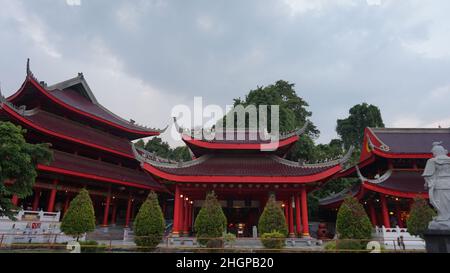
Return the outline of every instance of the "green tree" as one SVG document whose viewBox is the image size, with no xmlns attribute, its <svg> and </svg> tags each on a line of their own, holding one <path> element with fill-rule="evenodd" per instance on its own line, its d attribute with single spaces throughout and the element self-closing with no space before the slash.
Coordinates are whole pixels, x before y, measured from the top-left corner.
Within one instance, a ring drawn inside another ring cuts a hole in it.
<svg viewBox="0 0 450 273">
<path fill-rule="evenodd" d="M 349 196 L 344 201 L 340 207 L 337 216 L 336 225 L 336 229 L 338 236 L 339 240 L 343 240 L 344 244 L 343 243 L 337 248 L 361 249 L 367 241 L 367 240 L 371 238 L 372 226 L 370 221 L 363 207 L 356 198 Z M 346 243 L 346 239 L 349 240 Z"/>
<path fill-rule="evenodd" d="M 384 125 L 380 110 L 377 106 L 366 104 L 368 103 L 363 103 L 353 106 L 349 111 L 349 116 L 344 119 L 337 119 L 337 125 L 336 130 L 338 134 L 342 140 L 345 148 L 349 149 L 348 148 L 353 145 L 358 150 L 361 146 L 363 141 L 364 131 L 366 127 L 376 127 L 383 128 Z"/>
<path fill-rule="evenodd" d="M 24 198 L 32 194 L 32 189 L 37 175 L 36 168 L 37 164 L 49 164 L 53 158 L 52 152 L 49 148 L 51 144 L 31 144 L 27 143 L 24 137 L 26 130 L 9 122 L 0 122 L 0 216 L 6 216 L 14 220 L 14 210 L 17 209 L 11 202 L 12 195 L 15 195 L 20 198 Z M 14 184 L 6 186 L 6 182 L 12 182 Z"/>
<path fill-rule="evenodd" d="M 179 146 L 172 150 L 171 151 L 169 158 L 176 161 L 188 161 L 192 159 L 189 149 L 187 146 Z"/>
<path fill-rule="evenodd" d="M 259 233 L 262 234 L 276 232 L 282 233 L 286 238 L 288 234 L 288 228 L 286 222 L 285 216 L 279 204 L 275 199 L 275 195 L 270 195 L 262 214 L 259 219 L 258 226 Z"/>
<path fill-rule="evenodd" d="M 91 232 L 95 230 L 95 214 L 93 206 L 92 201 L 87 190 L 83 188 L 79 193 L 70 203 L 70 205 L 66 213 L 63 218 L 61 225 L 61 231 L 68 235 L 75 237 L 78 241 L 80 236 L 87 232 Z"/>
<path fill-rule="evenodd" d="M 134 222 L 133 228 L 135 236 L 135 241 L 136 245 L 144 248 L 145 249 L 149 248 L 152 249 L 156 247 L 161 241 L 163 237 L 164 233 L 165 226 L 165 222 L 161 208 L 160 209 L 158 198 L 156 193 L 152 191 L 148 196 L 144 203 L 141 206 Z"/>
<path fill-rule="evenodd" d="M 434 210 L 431 208 L 426 200 L 422 198 L 415 198 L 412 206 L 409 217 L 408 216 L 407 222 L 408 232 L 413 235 L 419 236 L 423 238 L 423 234 L 428 228 L 429 223 L 436 214 Z"/>
<path fill-rule="evenodd" d="M 162 139 L 158 137 L 155 137 L 151 139 L 145 144 L 145 150 L 156 153 L 159 156 L 166 158 L 168 158 L 170 154 L 171 150 L 169 144 L 166 142 L 162 141 Z"/>
<path fill-rule="evenodd" d="M 221 241 L 220 237 L 221 238 L 226 230 L 227 224 L 227 220 L 220 203 L 218 201 L 214 192 L 211 192 L 206 195 L 206 198 L 195 220 L 194 226 L 196 234 L 198 241 L 201 245 L 205 245 L 216 244 L 217 241 Z"/>
</svg>

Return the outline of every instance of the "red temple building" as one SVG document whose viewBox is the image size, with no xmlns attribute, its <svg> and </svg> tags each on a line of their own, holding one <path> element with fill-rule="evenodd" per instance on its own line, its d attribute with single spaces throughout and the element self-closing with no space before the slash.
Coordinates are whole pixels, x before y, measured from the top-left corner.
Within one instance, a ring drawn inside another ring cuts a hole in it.
<svg viewBox="0 0 450 273">
<path fill-rule="evenodd" d="M 163 131 L 137 125 L 132 121 L 127 121 L 110 112 L 98 102 L 81 73 L 76 77 L 51 86 L 36 80 L 27 65 L 27 77 L 19 90 L 7 99 L 1 96 L 0 109 L 0 120 L 9 121 L 26 129 L 26 140 L 31 143 L 51 143 L 54 159 L 50 165 L 37 165 L 38 174 L 32 196 L 23 200 L 13 197 L 13 203 L 29 210 L 60 211 L 64 212 L 68 207 L 69 202 L 81 188 L 86 187 L 90 192 L 98 218 L 96 223 L 106 226 L 118 223 L 128 227 L 131 219 L 150 190 L 166 193 L 166 188 L 154 180 L 152 176 L 142 170 L 133 153 L 131 140 L 158 135 Z"/>
<path fill-rule="evenodd" d="M 142 163 L 142 167 L 169 188 L 175 194 L 173 235 L 189 234 L 192 230 L 193 220 L 198 212 L 207 192 L 214 191 L 221 203 L 228 221 L 228 231 L 236 232 L 238 236 L 251 236 L 252 227 L 256 226 L 260 215 L 270 194 L 274 194 L 284 209 L 290 236 L 309 236 L 307 193 L 313 190 L 343 170 L 343 165 L 347 160 L 349 155 L 337 160 L 318 164 L 308 164 L 290 161 L 284 158 L 286 154 L 307 127 L 286 134 L 281 134 L 278 146 L 271 149 L 263 149 L 271 146 L 270 141 L 262 137 L 256 131 L 242 130 L 235 130 L 232 140 L 217 132 L 214 139 L 210 140 L 195 137 L 196 133 L 185 130 L 179 130 L 183 140 L 192 152 L 194 160 L 186 162 L 171 162 L 144 151 L 135 147 L 135 155 Z"/>
<path fill-rule="evenodd" d="M 346 196 L 350 195 L 356 197 L 364 205 L 373 225 L 388 228 L 397 226 L 401 228 L 406 227 L 406 220 L 409 214 L 412 200 L 417 197 L 428 198 L 428 194 L 424 187 L 425 180 L 421 176 L 427 160 L 432 157 L 431 149 L 433 142 L 438 141 L 445 143 L 450 143 L 450 130 L 441 128 L 406 129 L 384 128 L 366 128 L 359 163 L 355 166 L 341 172 L 337 177 L 358 177 L 361 182 L 357 185 L 320 201 L 321 208 L 331 211 L 336 211 Z"/>
</svg>

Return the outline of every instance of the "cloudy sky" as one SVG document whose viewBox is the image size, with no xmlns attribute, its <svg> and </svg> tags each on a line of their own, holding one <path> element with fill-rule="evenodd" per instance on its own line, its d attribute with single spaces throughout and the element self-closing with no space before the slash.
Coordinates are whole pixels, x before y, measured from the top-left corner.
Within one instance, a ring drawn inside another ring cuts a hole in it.
<svg viewBox="0 0 450 273">
<path fill-rule="evenodd" d="M 179 104 L 192 105 L 194 96 L 202 96 L 205 104 L 217 104 L 223 107 L 235 98 L 244 96 L 250 89 L 282 79 L 295 83 L 297 93 L 309 103 L 313 121 L 322 132 L 318 142 L 327 142 L 335 136 L 336 119 L 346 117 L 349 108 L 357 103 L 366 102 L 379 106 L 387 127 L 446 127 L 450 126 L 450 6 L 450 1 L 364 0 L 320 0 L 188 1 L 140 0 L 132 1 L 90 0 L 0 0 L 0 80 L 3 93 L 8 96 L 18 89 L 25 76 L 25 59 L 30 56 L 34 75 L 50 84 L 75 76 L 79 72 L 83 72 L 99 101 L 114 112 L 122 116 L 153 127 L 164 127 L 170 120 L 172 106 Z M 174 144 L 168 132 L 163 137 Z"/>
</svg>

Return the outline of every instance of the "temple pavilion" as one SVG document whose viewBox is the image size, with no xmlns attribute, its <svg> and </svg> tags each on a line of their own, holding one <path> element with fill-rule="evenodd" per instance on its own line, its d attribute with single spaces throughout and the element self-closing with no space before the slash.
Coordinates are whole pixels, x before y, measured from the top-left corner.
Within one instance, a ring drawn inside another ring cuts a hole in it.
<svg viewBox="0 0 450 273">
<path fill-rule="evenodd" d="M 432 157 L 431 149 L 433 142 L 442 141 L 444 145 L 450 143 L 450 129 L 446 128 L 365 128 L 364 137 L 360 159 L 358 164 L 341 172 L 337 177 L 357 177 L 360 181 L 355 186 L 321 200 L 320 202 L 321 208 L 334 214 L 346 196 L 350 195 L 356 197 L 364 205 L 373 225 L 389 228 L 397 226 L 406 228 L 406 220 L 409 215 L 413 199 L 419 197 L 428 198 L 428 194 L 424 187 L 424 180 L 422 174 L 427 160 Z"/>
<path fill-rule="evenodd" d="M 222 132 L 217 131 L 213 139 L 200 137 L 196 131 L 179 128 L 182 140 L 186 143 L 193 155 L 193 160 L 186 162 L 173 162 L 156 156 L 134 146 L 135 157 L 142 163 L 142 168 L 167 187 L 174 195 L 173 235 L 189 234 L 192 230 L 193 221 L 201 206 L 207 192 L 214 191 L 221 203 L 228 221 L 228 230 L 235 233 L 239 236 L 251 236 L 254 226 L 257 226 L 258 220 L 270 194 L 274 194 L 284 211 L 289 229 L 290 236 L 309 236 L 309 230 L 307 194 L 338 174 L 344 169 L 343 164 L 348 160 L 350 153 L 339 159 L 323 163 L 313 164 L 290 161 L 284 158 L 290 149 L 305 131 L 306 125 L 302 128 L 288 133 L 281 134 L 277 143 L 270 149 L 266 148 L 274 144 L 257 131 L 248 130 L 233 130 L 233 138 L 224 137 Z"/>
<path fill-rule="evenodd" d="M 50 212 L 67 210 L 70 201 L 83 186 L 88 189 L 92 197 L 97 219 L 97 224 L 105 226 L 119 224 L 129 226 L 131 219 L 151 189 L 164 194 L 167 189 L 141 168 L 133 153 L 132 140 L 140 138 L 159 135 L 163 130 L 141 126 L 132 121 L 125 120 L 112 113 L 98 102 L 81 73 L 71 79 L 49 86 L 44 82 L 38 81 L 31 72 L 28 63 L 26 77 L 20 89 L 8 98 L 0 96 L 0 120 L 9 121 L 26 129 L 26 140 L 31 143 L 51 143 L 55 160 L 49 165 L 37 165 L 38 176 L 33 189 L 34 195 L 21 201 L 15 195 L 11 201 L 27 210 L 42 210 Z"/>
</svg>

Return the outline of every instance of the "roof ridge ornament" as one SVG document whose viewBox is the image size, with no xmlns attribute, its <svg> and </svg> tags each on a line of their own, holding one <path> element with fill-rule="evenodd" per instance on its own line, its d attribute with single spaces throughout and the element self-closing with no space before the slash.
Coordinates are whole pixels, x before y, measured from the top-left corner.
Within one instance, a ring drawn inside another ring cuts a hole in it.
<svg viewBox="0 0 450 273">
<path fill-rule="evenodd" d="M 385 181 L 392 175 L 393 171 L 392 169 L 388 169 L 384 174 L 374 179 L 370 179 L 363 176 L 359 169 L 358 165 L 355 165 L 355 168 L 358 176 L 362 183 L 366 181 L 372 184 L 379 184 L 384 182 Z"/>
<path fill-rule="evenodd" d="M 30 58 L 27 58 L 26 69 L 26 74 L 27 76 L 32 75 L 30 68 Z"/>
<path fill-rule="evenodd" d="M 202 163 L 212 156 L 208 155 L 205 155 L 190 161 L 182 162 L 184 161 L 176 161 L 164 158 L 158 156 L 154 153 L 149 152 L 144 149 L 135 146 L 135 143 L 132 143 L 132 149 L 136 159 L 142 164 L 147 163 L 153 166 L 169 168 L 181 168 L 193 166 Z"/>
</svg>

